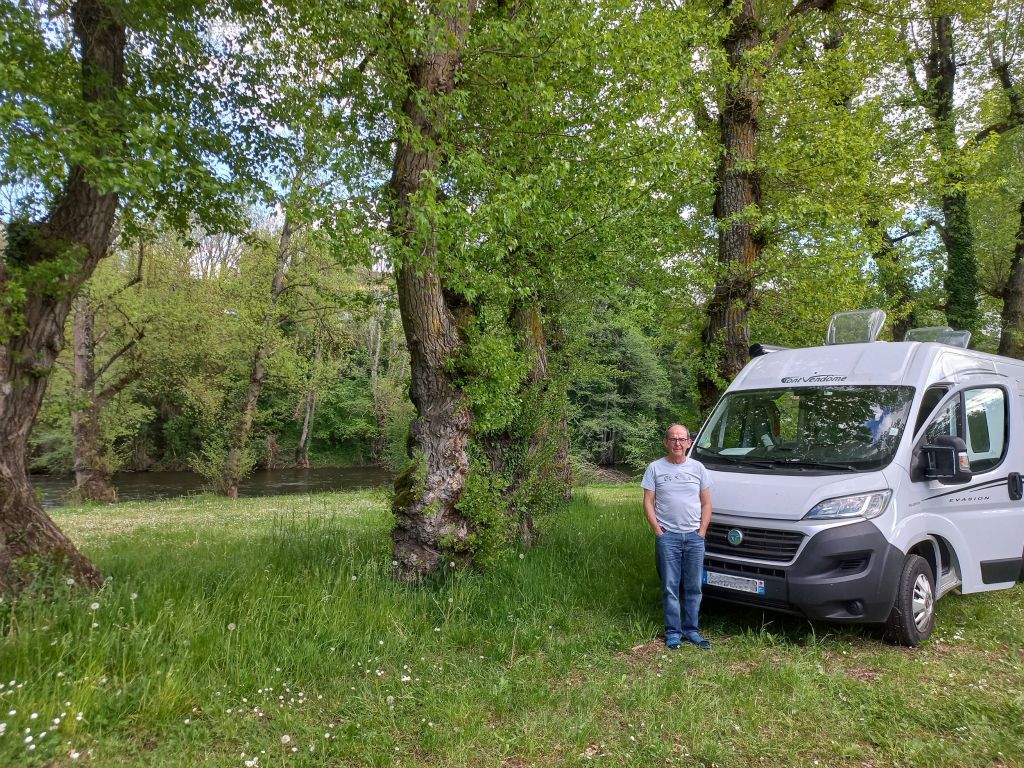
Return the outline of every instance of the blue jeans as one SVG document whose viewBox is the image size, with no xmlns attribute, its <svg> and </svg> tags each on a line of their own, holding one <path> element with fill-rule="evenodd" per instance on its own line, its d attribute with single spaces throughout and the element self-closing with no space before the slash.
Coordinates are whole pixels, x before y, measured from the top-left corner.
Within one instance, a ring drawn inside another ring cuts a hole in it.
<svg viewBox="0 0 1024 768">
<path fill-rule="evenodd" d="M 672 644 L 687 639 L 699 638 L 698 627 L 698 616 L 702 593 L 702 577 L 705 548 L 705 541 L 697 532 L 677 533 L 666 531 L 656 538 L 656 563 L 662 587 L 666 643 Z"/>
</svg>

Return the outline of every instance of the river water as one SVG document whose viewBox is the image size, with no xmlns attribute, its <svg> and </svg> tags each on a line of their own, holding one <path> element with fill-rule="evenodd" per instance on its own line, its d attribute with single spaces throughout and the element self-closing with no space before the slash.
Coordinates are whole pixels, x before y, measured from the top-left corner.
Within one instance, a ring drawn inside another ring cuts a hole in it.
<svg viewBox="0 0 1024 768">
<path fill-rule="evenodd" d="M 303 469 L 255 470 L 240 486 L 240 496 L 249 497 L 296 493 L 312 493 L 377 487 L 392 482 L 393 475 L 386 469 L 374 466 L 330 467 Z M 117 488 L 119 501 L 163 499 L 199 494 L 206 490 L 205 480 L 200 475 L 190 472 L 128 472 L 114 475 L 114 483 Z M 41 492 L 44 507 L 50 508 L 65 505 L 67 494 L 74 486 L 74 476 L 34 475 L 30 478 L 34 488 Z"/>
</svg>

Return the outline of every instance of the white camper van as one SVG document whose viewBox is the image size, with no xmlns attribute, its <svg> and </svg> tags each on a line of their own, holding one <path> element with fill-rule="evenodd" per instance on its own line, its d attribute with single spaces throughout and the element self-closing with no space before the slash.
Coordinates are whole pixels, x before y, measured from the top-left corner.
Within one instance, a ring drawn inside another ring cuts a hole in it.
<svg viewBox="0 0 1024 768">
<path fill-rule="evenodd" d="M 1024 577 L 1024 362 L 965 349 L 969 335 L 944 329 L 923 329 L 902 342 L 875 342 L 885 314 L 876 309 L 867 313 L 844 313 L 833 318 L 826 346 L 800 349 L 765 348 L 739 373 L 699 432 L 691 454 L 710 470 L 714 485 L 714 513 L 706 544 L 704 587 L 707 596 L 832 622 L 885 622 L 890 640 L 913 647 L 931 634 L 936 600 L 954 590 L 968 593 L 1010 588 Z"/>
</svg>

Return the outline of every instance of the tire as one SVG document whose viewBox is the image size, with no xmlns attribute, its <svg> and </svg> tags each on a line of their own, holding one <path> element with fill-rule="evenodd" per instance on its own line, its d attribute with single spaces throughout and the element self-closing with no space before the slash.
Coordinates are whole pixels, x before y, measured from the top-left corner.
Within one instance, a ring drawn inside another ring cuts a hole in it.
<svg viewBox="0 0 1024 768">
<path fill-rule="evenodd" d="M 886 623 L 886 639 L 896 644 L 908 647 L 916 647 L 931 635 L 935 621 L 935 582 L 931 567 L 925 559 L 915 554 L 907 555 L 899 580 L 895 602 Z"/>
</svg>

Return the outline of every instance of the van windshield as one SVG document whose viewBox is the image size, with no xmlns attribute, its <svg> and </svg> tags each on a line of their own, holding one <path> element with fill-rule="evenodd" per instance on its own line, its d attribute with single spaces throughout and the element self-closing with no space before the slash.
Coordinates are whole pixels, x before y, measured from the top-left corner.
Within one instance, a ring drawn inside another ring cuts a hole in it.
<svg viewBox="0 0 1024 768">
<path fill-rule="evenodd" d="M 719 404 L 698 436 L 692 455 L 701 462 L 716 468 L 798 473 L 817 471 L 825 473 L 876 470 L 888 464 L 892 459 L 907 421 L 914 389 L 906 386 L 837 386 L 833 387 L 803 387 L 742 391 L 727 394 Z"/>
</svg>

